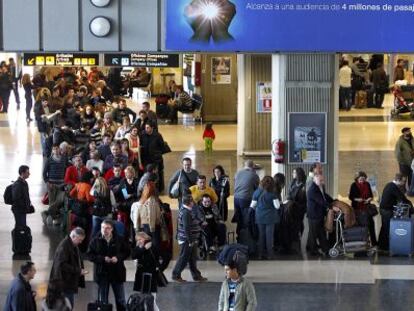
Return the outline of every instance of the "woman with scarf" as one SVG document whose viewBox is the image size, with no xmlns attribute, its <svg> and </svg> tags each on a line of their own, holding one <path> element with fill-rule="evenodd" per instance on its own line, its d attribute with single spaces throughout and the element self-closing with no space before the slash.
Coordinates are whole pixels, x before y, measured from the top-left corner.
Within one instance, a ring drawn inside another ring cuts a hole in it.
<svg viewBox="0 0 414 311">
<path fill-rule="evenodd" d="M 360 225 L 368 226 L 371 242 L 372 247 L 377 245 L 377 240 L 375 230 L 375 225 L 373 217 L 368 211 L 370 207 L 371 201 L 373 200 L 373 196 L 370 184 L 367 181 L 367 176 L 365 172 L 361 171 L 356 174 L 355 181 L 351 185 L 349 195 L 349 199 L 351 200 L 353 209 L 354 209 L 356 217 Z"/>
</svg>

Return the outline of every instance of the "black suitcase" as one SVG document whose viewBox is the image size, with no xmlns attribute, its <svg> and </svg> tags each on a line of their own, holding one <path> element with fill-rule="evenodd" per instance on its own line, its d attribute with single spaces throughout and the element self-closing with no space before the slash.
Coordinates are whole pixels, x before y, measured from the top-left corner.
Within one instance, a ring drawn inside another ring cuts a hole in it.
<svg viewBox="0 0 414 311">
<path fill-rule="evenodd" d="M 143 273 L 142 275 L 142 279 L 141 292 L 139 293 L 134 293 L 128 298 L 127 305 L 127 311 L 154 311 L 154 296 L 149 292 L 151 291 L 152 275 L 151 273 Z M 147 278 L 149 279 L 148 286 L 144 286 L 146 277 Z M 149 289 L 148 293 L 144 293 L 144 289 L 145 287 Z"/>
<path fill-rule="evenodd" d="M 87 311 L 112 311 L 113 309 L 113 305 L 108 303 L 104 303 L 100 300 L 102 300 L 99 294 L 98 295 L 98 300 L 97 300 L 94 302 L 88 303 L 87 307 Z"/>
<path fill-rule="evenodd" d="M 12 236 L 12 249 L 15 254 L 28 254 L 31 252 L 32 242 L 32 237 L 30 228 L 26 226 L 22 227 L 17 227 L 13 229 L 11 234 Z"/>
<path fill-rule="evenodd" d="M 353 228 L 344 229 L 343 232 L 343 237 L 345 242 L 365 241 L 367 241 L 368 237 L 368 231 L 367 227 L 351 227 Z"/>
</svg>

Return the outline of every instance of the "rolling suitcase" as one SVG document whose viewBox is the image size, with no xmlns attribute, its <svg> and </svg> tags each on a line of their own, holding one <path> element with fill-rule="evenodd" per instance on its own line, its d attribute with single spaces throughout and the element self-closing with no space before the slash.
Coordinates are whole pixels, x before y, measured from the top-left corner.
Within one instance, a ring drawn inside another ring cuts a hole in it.
<svg viewBox="0 0 414 311">
<path fill-rule="evenodd" d="M 113 305 L 108 303 L 104 303 L 100 300 L 103 300 L 99 297 L 97 298 L 99 299 L 94 302 L 88 303 L 87 307 L 87 311 L 112 311 L 113 309 Z"/>
<path fill-rule="evenodd" d="M 17 227 L 13 229 L 11 234 L 12 236 L 12 249 L 15 254 L 28 254 L 31 252 L 32 242 L 32 237 L 30 228 L 26 226 L 22 227 Z"/>
<path fill-rule="evenodd" d="M 152 275 L 151 273 L 143 273 L 142 275 L 142 279 L 141 292 L 139 293 L 134 293 L 128 298 L 127 305 L 127 311 L 154 311 L 154 296 L 149 292 L 151 291 Z M 149 280 L 147 289 L 148 288 L 149 290 L 145 293 L 144 294 L 145 282 L 146 278 Z"/>
<path fill-rule="evenodd" d="M 410 219 L 404 218 L 400 219 L 396 218 L 392 218 L 390 222 L 389 245 L 389 249 L 390 255 L 402 255 L 411 256 L 414 252 L 414 219 Z"/>
</svg>

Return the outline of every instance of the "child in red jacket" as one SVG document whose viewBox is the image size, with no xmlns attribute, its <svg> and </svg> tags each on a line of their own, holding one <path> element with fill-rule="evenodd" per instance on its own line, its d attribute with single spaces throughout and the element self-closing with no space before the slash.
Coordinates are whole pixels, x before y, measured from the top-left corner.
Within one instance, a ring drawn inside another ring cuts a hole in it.
<svg viewBox="0 0 414 311">
<path fill-rule="evenodd" d="M 215 133 L 212 127 L 213 126 L 212 123 L 207 123 L 204 130 L 203 137 L 205 144 L 205 151 L 210 152 L 213 150 L 212 145 L 213 147 L 213 142 L 215 138 Z"/>
</svg>

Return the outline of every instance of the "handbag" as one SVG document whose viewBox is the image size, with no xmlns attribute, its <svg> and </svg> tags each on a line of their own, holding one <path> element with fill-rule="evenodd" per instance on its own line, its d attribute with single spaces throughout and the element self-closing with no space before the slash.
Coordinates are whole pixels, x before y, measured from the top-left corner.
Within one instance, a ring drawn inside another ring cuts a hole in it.
<svg viewBox="0 0 414 311">
<path fill-rule="evenodd" d="M 31 204 L 26 213 L 28 214 L 32 214 L 36 212 L 35 211 L 33 204 L 32 206 Z"/>
<path fill-rule="evenodd" d="M 171 188 L 170 190 L 170 194 L 171 198 L 178 198 L 180 193 L 180 182 L 182 171 L 181 169 L 179 176 L 177 180 Z"/>
<path fill-rule="evenodd" d="M 375 217 L 379 213 L 377 208 L 376 205 L 369 203 L 371 204 L 368 204 L 367 212 L 370 217 Z"/>
<path fill-rule="evenodd" d="M 42 198 L 41 202 L 43 203 L 41 204 L 48 205 L 49 203 L 49 199 L 48 192 L 46 192 Z"/>
<path fill-rule="evenodd" d="M 151 254 L 151 255 L 155 261 L 157 266 L 156 270 L 157 284 L 158 287 L 166 287 L 168 284 L 169 283 L 163 272 L 159 268 L 159 262 L 155 257 L 151 249 L 149 249 Z"/>
<path fill-rule="evenodd" d="M 170 147 L 166 141 L 165 140 L 162 148 L 162 154 L 164 154 L 172 152 L 171 148 Z"/>
</svg>

